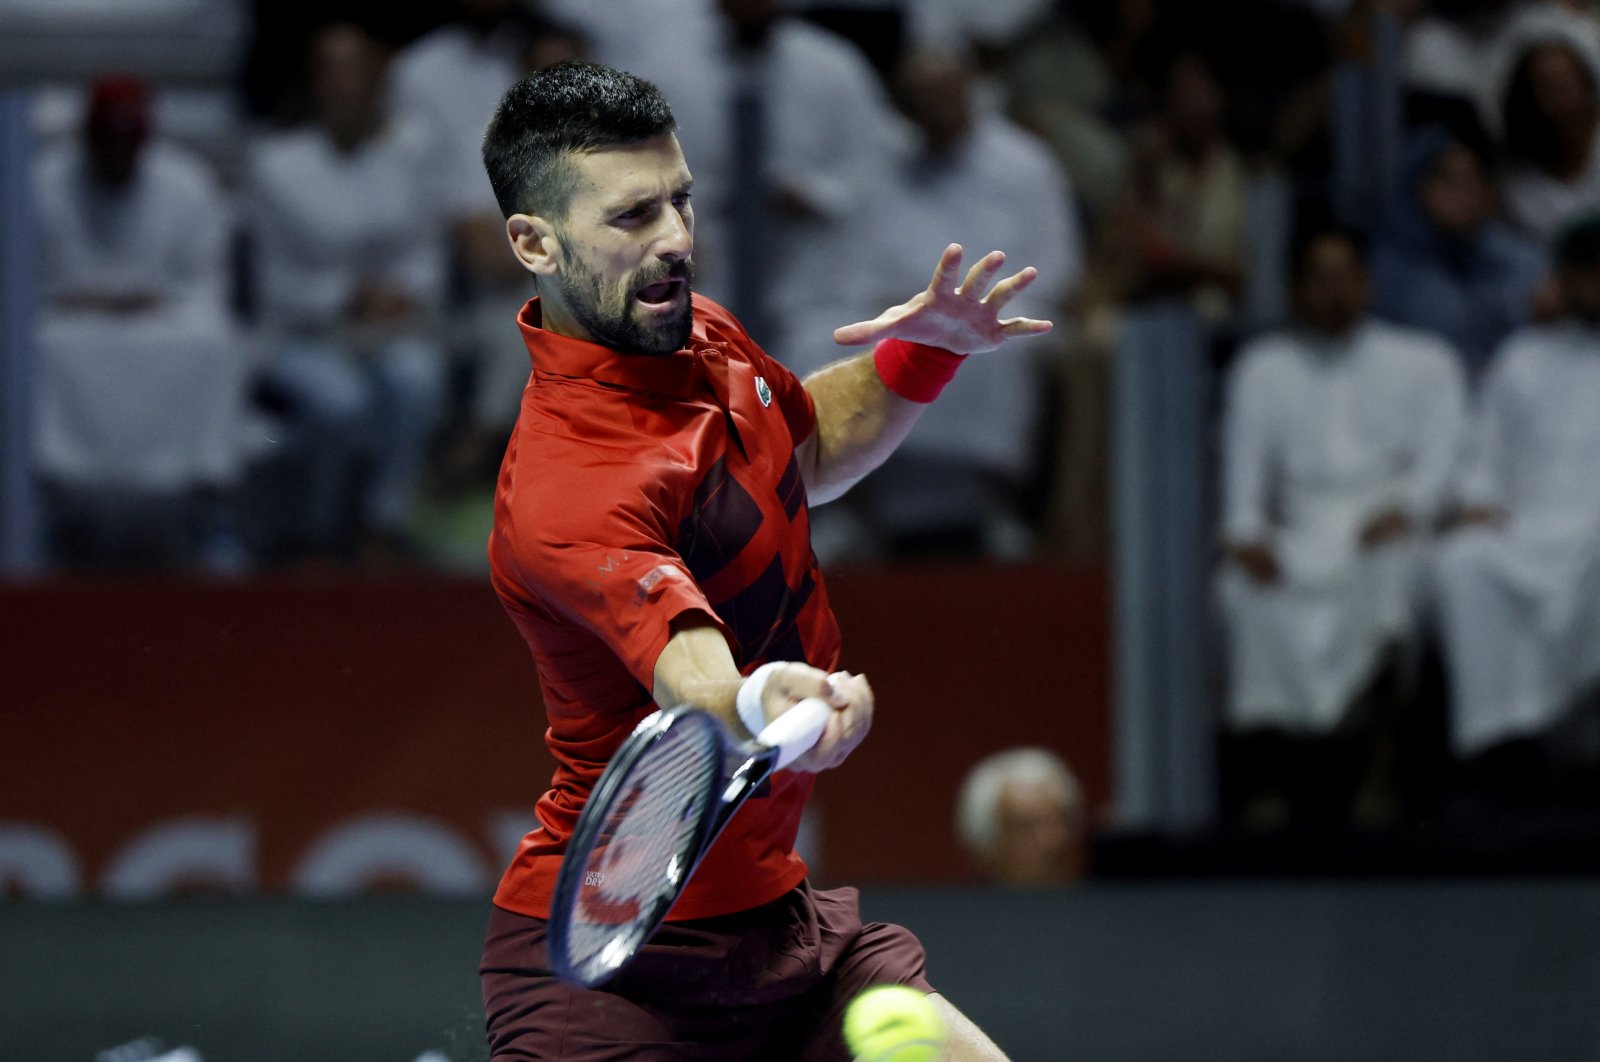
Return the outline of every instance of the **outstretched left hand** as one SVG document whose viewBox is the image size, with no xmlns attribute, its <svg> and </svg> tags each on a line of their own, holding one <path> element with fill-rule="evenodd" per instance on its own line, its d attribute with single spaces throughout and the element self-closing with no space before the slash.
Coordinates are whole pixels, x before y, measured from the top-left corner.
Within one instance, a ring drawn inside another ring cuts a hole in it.
<svg viewBox="0 0 1600 1062">
<path fill-rule="evenodd" d="M 834 340 L 841 345 L 864 346 L 886 338 L 896 338 L 964 354 L 993 350 L 1011 338 L 1049 333 L 1053 322 L 1019 317 L 1001 319 L 1000 313 L 1007 302 L 1037 278 L 1037 271 L 1031 266 L 997 283 L 985 293 L 990 281 L 1005 262 L 1004 252 L 994 250 L 973 265 L 958 288 L 955 283 L 964 254 L 960 244 L 951 244 L 943 252 L 929 287 L 906 302 L 890 308 L 872 320 L 844 326 L 835 330 Z"/>
</svg>

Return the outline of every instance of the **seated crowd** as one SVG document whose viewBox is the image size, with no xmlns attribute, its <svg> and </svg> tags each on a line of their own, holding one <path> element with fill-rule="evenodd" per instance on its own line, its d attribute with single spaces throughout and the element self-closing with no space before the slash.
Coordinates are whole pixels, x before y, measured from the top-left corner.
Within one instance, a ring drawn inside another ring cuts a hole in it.
<svg viewBox="0 0 1600 1062">
<path fill-rule="evenodd" d="M 1225 807 L 1242 823 L 1264 827 L 1308 818 L 1382 824 L 1418 808 L 1430 756 L 1462 762 L 1476 791 L 1501 799 L 1542 799 L 1561 786 L 1562 734 L 1600 677 L 1600 433 L 1600 18 L 1582 0 L 1228 0 L 1230 18 L 1183 0 L 868 2 L 806 5 L 769 0 L 454 0 L 412 40 L 385 37 L 381 22 L 309 20 L 300 35 L 257 31 L 255 63 L 304 75 L 239 119 L 217 151 L 162 135 L 158 89 L 119 75 L 82 87 L 81 123 L 45 138 L 36 164 L 40 278 L 33 464 L 54 566 L 243 571 L 304 565 L 481 567 L 496 468 L 530 369 L 513 318 L 531 287 L 511 256 L 477 151 L 484 120 L 515 78 L 548 63 L 586 55 L 657 80 L 673 103 L 696 186 L 696 282 L 802 376 L 837 355 L 830 333 L 924 283 L 924 263 L 949 238 L 1041 270 L 1015 312 L 1064 322 L 1054 335 L 954 383 L 888 466 L 814 520 L 823 561 L 930 555 L 1103 561 L 1109 550 L 1110 382 L 1127 315 L 1152 302 L 1187 307 L 1220 363 L 1217 606 L 1225 639 Z M 1387 33 L 1400 41 L 1395 159 L 1350 176 L 1340 108 L 1385 79 L 1369 76 Z"/>
</svg>

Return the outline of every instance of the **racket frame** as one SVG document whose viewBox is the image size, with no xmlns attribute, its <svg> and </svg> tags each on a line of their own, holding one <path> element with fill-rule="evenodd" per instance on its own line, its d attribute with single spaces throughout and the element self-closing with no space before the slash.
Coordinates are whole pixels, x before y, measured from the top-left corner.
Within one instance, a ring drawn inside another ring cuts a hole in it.
<svg viewBox="0 0 1600 1062">
<path fill-rule="evenodd" d="M 604 983 L 621 970 L 657 929 L 725 823 L 716 821 L 723 804 L 723 773 L 729 748 L 722 726 L 713 717 L 690 706 L 656 710 L 640 722 L 609 762 L 584 808 L 609 808 L 620 790 L 628 785 L 635 768 L 674 727 L 689 725 L 700 727 L 711 746 L 714 768 L 694 831 L 694 846 L 688 847 L 689 865 L 677 890 L 659 892 L 651 902 L 649 911 L 634 919 L 626 936 L 628 958 L 610 970 L 593 974 L 582 968 L 593 965 L 598 953 L 582 961 L 573 960 L 570 935 L 589 862 L 611 815 L 581 814 L 564 853 L 551 906 L 549 925 L 550 958 L 558 976 L 569 983 L 591 988 Z M 692 716 L 705 716 L 704 721 L 682 722 Z"/>
</svg>

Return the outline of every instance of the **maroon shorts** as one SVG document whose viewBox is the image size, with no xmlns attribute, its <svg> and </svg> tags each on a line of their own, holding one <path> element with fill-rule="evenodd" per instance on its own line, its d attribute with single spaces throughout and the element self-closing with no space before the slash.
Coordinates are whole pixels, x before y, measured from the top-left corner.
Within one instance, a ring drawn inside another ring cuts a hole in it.
<svg viewBox="0 0 1600 1062">
<path fill-rule="evenodd" d="M 626 971 L 597 991 L 568 986 L 552 973 L 546 950 L 546 922 L 495 907 L 490 917 L 480 971 L 492 1060 L 530 1059 L 596 1062 L 603 1060 L 788 1060 L 792 1062 L 849 1062 L 840 1034 L 842 1012 L 853 996 L 872 984 L 905 984 L 932 992 L 924 975 L 925 953 L 915 936 L 901 926 L 861 923 L 856 889 L 815 891 L 805 882 L 777 901 L 751 911 L 709 919 L 664 924 Z"/>
</svg>

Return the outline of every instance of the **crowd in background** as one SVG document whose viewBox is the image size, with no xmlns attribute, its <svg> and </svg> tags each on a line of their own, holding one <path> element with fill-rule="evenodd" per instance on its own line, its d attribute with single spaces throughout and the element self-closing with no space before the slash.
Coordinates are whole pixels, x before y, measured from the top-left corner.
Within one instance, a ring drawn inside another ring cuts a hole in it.
<svg viewBox="0 0 1600 1062">
<path fill-rule="evenodd" d="M 382 3 L 262 4 L 238 84 L 199 101 L 120 75 L 40 93 L 36 207 L 41 255 L 34 460 L 55 565 L 239 571 L 304 566 L 481 566 L 497 468 L 529 368 L 513 316 L 532 286 L 506 249 L 503 222 L 479 163 L 478 140 L 493 105 L 518 76 L 551 62 L 585 56 L 644 74 L 667 92 L 696 182 L 696 288 L 731 307 L 769 351 L 803 375 L 839 355 L 830 334 L 918 291 L 946 241 L 1040 269 L 1014 313 L 1062 322 L 1053 336 L 960 374 L 887 466 L 814 520 L 823 560 L 919 556 L 1102 559 L 1109 549 L 1110 381 L 1126 318 L 1148 304 L 1181 304 L 1201 326 L 1217 365 L 1218 595 L 1226 645 L 1227 808 L 1242 824 L 1269 827 L 1311 815 L 1382 824 L 1416 803 L 1432 661 L 1447 719 L 1437 744 L 1497 799 L 1544 798 L 1555 784 L 1551 742 L 1600 669 L 1600 234 L 1600 19 L 1578 0 L 940 0 L 807 3 L 758 0 L 455 0 L 396 13 Z M 1350 108 L 1381 109 L 1395 105 L 1392 164 L 1349 167 Z"/>
</svg>

